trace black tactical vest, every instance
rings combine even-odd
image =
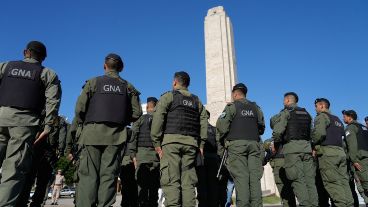
[[[207,139],[204,148],[204,153],[217,153],[216,135],[216,127],[213,126],[208,123],[207,135]]]
[[[143,115],[143,122],[139,129],[138,140],[138,147],[154,147],[152,141],[150,133],[151,129],[152,119],[152,115],[148,114],[144,114],[146,115]]]
[[[43,69],[42,65],[38,63],[30,63],[22,61],[14,61],[8,63],[5,69],[5,72],[1,81],[0,88],[0,106],[5,106],[17,108],[30,110],[36,113],[40,114],[45,104],[45,88],[40,78],[41,73]]]
[[[103,76],[97,77],[96,85],[97,89],[90,100],[87,110],[85,121],[85,123],[113,123],[125,126],[129,123],[131,116],[131,104],[129,100],[127,90],[127,86],[126,82],[120,79],[111,77],[105,75]]]
[[[285,133],[284,139],[285,143],[291,140],[310,140],[311,120],[312,120],[310,114],[303,108],[296,107],[296,108],[291,111],[290,112],[290,117],[288,121]]]
[[[229,140],[252,140],[259,141],[259,140],[258,117],[256,105],[255,104],[250,102],[246,103],[243,103],[239,101],[235,101],[234,104],[235,104],[236,112],[235,116],[231,124],[229,132],[226,139]]]
[[[361,124],[357,123],[351,123],[354,125],[358,128],[357,139],[358,148],[359,150],[363,150],[368,151],[368,131],[367,127]]]
[[[344,126],[340,119],[337,117],[328,113],[324,113],[329,116],[330,123],[326,130],[326,136],[325,140],[320,144],[323,146],[337,146],[342,147],[342,141],[345,136]]]
[[[190,136],[195,137],[200,137],[200,123],[199,102],[198,97],[194,95],[189,96],[185,96],[178,91],[173,90],[173,101],[167,114],[166,127],[164,131],[165,134],[178,134]]]

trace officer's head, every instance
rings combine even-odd
[[[116,54],[112,53],[109,53],[105,58],[104,69],[108,71],[114,71],[121,72],[123,69],[124,65],[122,60],[120,56]]]
[[[298,96],[295,92],[288,92],[284,94],[284,100],[283,102],[285,107],[288,107],[292,105],[293,104],[299,103],[298,102],[299,99]]]
[[[153,97],[148,97],[147,100],[146,111],[150,113],[154,112],[155,108],[156,105],[158,101],[157,98]]]
[[[239,83],[235,85],[232,90],[232,97],[234,101],[238,100],[243,99],[245,98],[247,93],[247,89],[246,85],[242,83]]]
[[[25,58],[31,58],[35,59],[40,62],[44,61],[47,56],[47,53],[46,48],[44,44],[38,41],[32,41],[30,42],[29,42],[23,52]]]
[[[368,116],[366,116],[364,120],[365,120],[366,125],[368,128]]]
[[[61,175],[62,174],[62,170],[60,168],[57,172],[57,174]]]
[[[344,119],[345,124],[349,124],[352,123],[352,122],[357,120],[357,113],[353,110],[344,110],[342,111],[343,117],[343,121]]]
[[[174,90],[182,87],[187,88],[189,87],[190,83],[190,78],[189,74],[183,71],[179,71],[174,74],[173,87]]]
[[[324,98],[317,98],[314,103],[315,105],[316,112],[319,113],[329,110],[330,106],[330,103],[328,99]]]

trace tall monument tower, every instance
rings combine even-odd
[[[227,102],[231,102],[231,92],[232,88],[237,82],[237,74],[235,53],[233,33],[232,24],[223,7],[219,6],[208,10],[207,16],[205,18],[205,47],[206,69],[206,78],[207,100],[206,108],[211,112],[210,124],[214,124],[221,113]]]

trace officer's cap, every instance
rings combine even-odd
[[[368,120],[368,116],[366,116],[364,120],[365,120],[366,123]]]
[[[48,56],[47,55],[46,46],[42,43],[38,41],[31,41],[27,44],[26,49],[31,50],[36,52],[41,56],[44,58]]]
[[[342,114],[350,117],[354,119],[352,120],[357,120],[357,113],[353,110],[344,110],[343,109]]]
[[[232,92],[234,92],[236,90],[240,90],[245,94],[247,94],[247,90],[248,90],[246,86],[244,85],[246,84],[240,83],[237,84],[233,87]]]
[[[121,65],[122,68],[123,66],[123,62],[120,56],[114,53],[112,53],[108,54],[105,58],[105,62],[106,61],[110,59],[113,60],[117,62]]]
[[[154,97],[148,97],[147,99],[147,103],[150,102],[152,102],[157,103],[158,101],[158,99]]]
[[[284,94],[284,97],[288,96],[292,95],[291,96],[295,97],[295,100],[297,104],[299,99],[298,96],[295,92],[288,92]]]
[[[328,99],[324,98],[317,98],[314,103],[315,104],[320,103],[318,102],[322,102],[326,103],[328,108],[330,108],[330,103]]]

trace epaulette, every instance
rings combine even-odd
[[[170,92],[173,92],[171,91],[167,91],[162,94],[160,95],[162,96]]]

